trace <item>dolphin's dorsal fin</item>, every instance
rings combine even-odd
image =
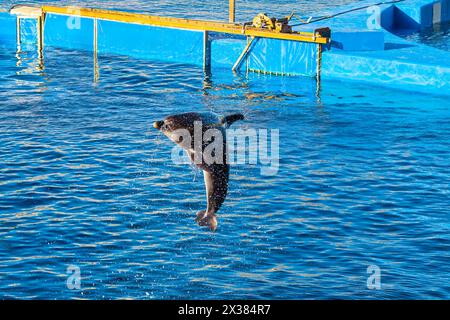
[[[245,118],[243,114],[237,113],[238,114],[234,114],[223,117],[220,121],[221,125],[223,125],[228,128],[230,126],[235,122],[240,120],[244,120]]]

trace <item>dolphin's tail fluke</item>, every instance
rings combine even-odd
[[[212,213],[206,213],[206,211],[204,210],[197,212],[197,216],[196,220],[199,226],[205,226],[209,227],[212,231],[215,231],[217,228],[218,224],[216,215]]]
[[[223,117],[221,121],[222,125],[224,125],[227,127],[231,126],[234,122],[241,120],[244,120],[245,118],[243,114],[237,113],[238,114],[234,114]]]

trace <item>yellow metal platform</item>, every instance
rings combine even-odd
[[[148,15],[99,9],[47,6],[40,7],[43,14],[47,13],[94,18],[104,20],[123,22],[164,27],[169,27],[183,29],[216,32],[230,34],[235,34],[253,37],[269,38],[276,39],[314,43],[321,44],[327,44],[330,39],[316,32],[301,32],[283,33],[235,23],[229,23],[201,20],[166,17]]]

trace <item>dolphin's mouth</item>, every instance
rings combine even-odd
[[[156,121],[153,123],[153,127],[156,129],[160,130],[163,125],[164,125],[164,121]]]

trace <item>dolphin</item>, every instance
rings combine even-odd
[[[238,113],[223,117],[219,117],[211,113],[201,113],[192,112],[174,115],[170,115],[163,120],[153,122],[154,128],[160,131],[172,141],[183,148],[187,153],[193,163],[203,171],[206,191],[207,208],[198,212],[196,220],[200,226],[208,226],[212,231],[216,230],[218,224],[216,214],[225,200],[228,191],[229,169],[227,150],[226,134],[226,130],[230,125],[239,120],[244,120],[244,116]]]

